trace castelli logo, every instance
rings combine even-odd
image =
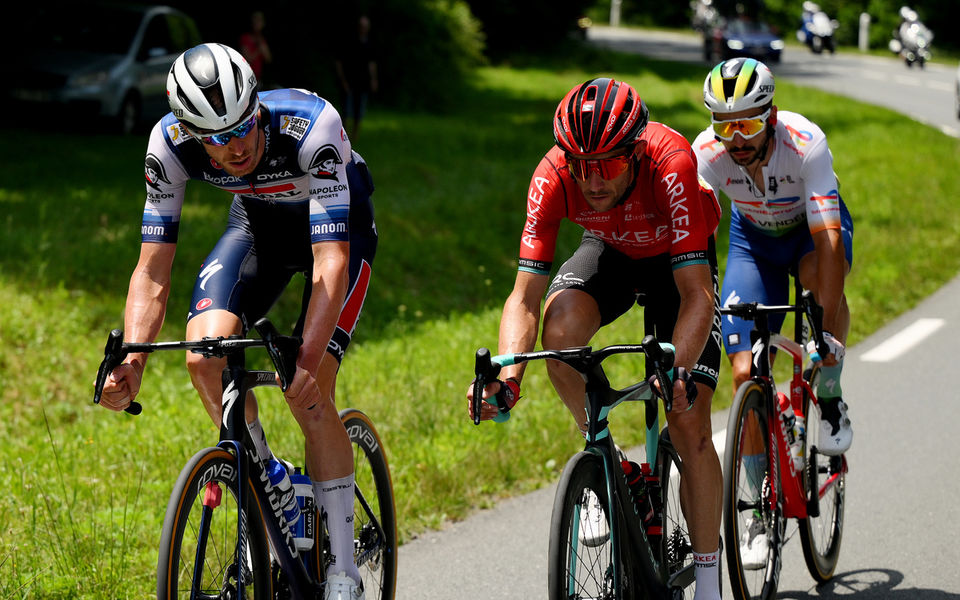
[[[203,298],[197,303],[196,308],[197,311],[201,311],[211,306],[213,302],[211,298]]]

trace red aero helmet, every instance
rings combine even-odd
[[[600,154],[632,146],[645,129],[648,121],[648,109],[634,88],[627,83],[607,78],[595,78],[573,88],[558,105],[554,120],[554,135],[557,145],[567,153],[584,154]]]

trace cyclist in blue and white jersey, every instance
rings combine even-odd
[[[353,561],[353,526],[354,480],[352,446],[337,413],[334,398],[336,374],[357,322],[367,290],[377,241],[371,198],[373,183],[363,159],[352,149],[336,109],[324,99],[303,90],[283,89],[257,93],[257,79],[239,52],[219,44],[202,44],[183,53],[175,62],[166,81],[170,112],[152,129],[145,162],[146,192],[140,258],[131,278],[125,312],[126,341],[151,342],[158,334],[165,314],[186,183],[190,180],[205,181],[234,195],[226,229],[203,264],[197,277],[187,321],[186,339],[244,334],[273,305],[296,273],[306,276],[302,309],[295,333],[302,336],[295,377],[284,395],[305,436],[307,469],[314,481],[315,497],[328,517],[333,563],[328,571],[324,599],[353,600],[363,597],[360,575]],[[108,379],[101,402],[108,408],[122,411],[139,392],[147,354],[130,354]],[[221,373],[226,361],[188,353],[187,368],[211,418],[218,426],[221,419]],[[263,461],[273,458],[259,421],[253,393],[247,396],[248,427]]]
[[[817,394],[821,413],[819,451],[832,455],[844,453],[852,443],[852,431],[840,384],[850,314],[843,287],[853,259],[853,221],[840,195],[826,136],[818,126],[798,113],[779,110],[773,103],[775,84],[770,68],[755,59],[735,58],[716,65],[705,79],[703,93],[705,105],[712,112],[712,123],[693,142],[700,176],[716,190],[722,190],[731,200],[730,244],[721,297],[725,304],[756,301],[765,304],[787,304],[790,270],[796,268],[802,285],[813,292],[823,310],[824,337],[831,351],[823,358]],[[724,346],[732,364],[734,389],[749,378],[751,364],[750,321],[728,316],[722,320]],[[745,568],[761,568],[759,562],[764,555],[764,533],[751,530],[759,539],[748,540],[741,552]],[[770,328],[778,331],[785,315],[770,315]],[[754,461],[758,474],[765,466],[765,456],[757,454]],[[751,556],[757,558],[757,564],[748,564]]]

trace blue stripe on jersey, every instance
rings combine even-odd
[[[179,221],[171,217],[165,217],[146,211],[145,210],[142,222],[141,231],[141,238],[142,242],[174,243],[178,240],[179,226]]]

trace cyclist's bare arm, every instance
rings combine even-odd
[[[842,323],[841,308],[844,291],[844,280],[847,269],[842,236],[840,229],[825,229],[812,234],[815,249],[817,270],[816,285],[816,300],[824,308],[823,325],[824,330],[832,333],[843,343],[846,339],[846,324]]]
[[[499,329],[498,354],[532,351],[535,347],[541,315],[541,303],[549,281],[548,276],[518,270],[514,288],[505,303]],[[501,380],[512,377],[521,380],[525,364],[505,367],[501,373]]]
[[[170,286],[170,276],[176,248],[174,243],[142,243],[140,257],[131,277],[129,285],[124,318],[125,342],[152,342],[158,334],[163,322]],[[127,407],[138,395],[147,354],[132,353],[125,358],[122,364],[113,370],[106,380],[100,403],[110,409],[119,411]]]
[[[674,270],[674,279],[680,295],[680,303],[678,316],[674,331],[672,342],[676,348],[675,367],[683,367],[690,373],[703,351],[711,330],[714,314],[714,298],[712,278],[710,267],[704,264],[690,264]],[[687,409],[685,383],[678,378],[675,382],[673,406],[674,411],[683,411]]]
[[[324,357],[346,297],[349,280],[349,242],[324,241],[312,244],[313,258],[312,291],[306,314],[302,343],[297,360],[298,369],[293,381],[285,394],[292,406],[307,408],[317,403],[320,397],[314,384],[319,372],[320,364]]]

